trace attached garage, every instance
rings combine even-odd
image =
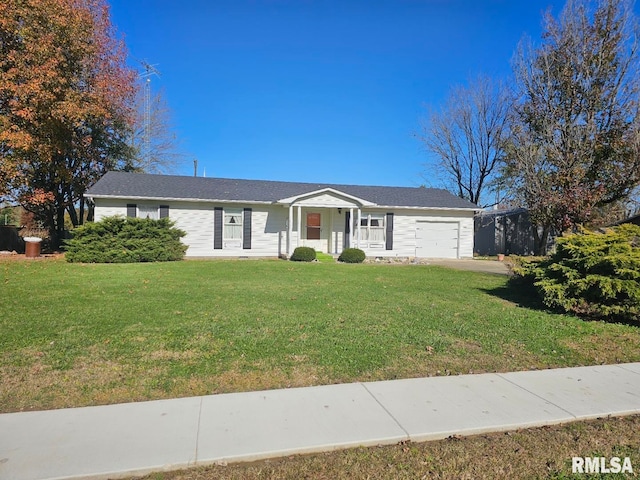
[[[451,221],[450,222],[440,221],[416,221],[416,257],[423,258],[459,258],[460,223]]]

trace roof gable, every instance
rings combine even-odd
[[[347,208],[352,207],[374,205],[369,201],[328,187],[319,190],[279,200],[277,202],[285,205],[296,204],[331,207]]]
[[[122,172],[108,172],[92,187],[88,190],[84,196],[98,198],[116,198],[227,202],[262,203],[277,203],[294,198],[303,198],[320,192],[337,194],[381,207],[434,208],[478,210],[477,206],[442,189],[418,187],[397,187],[325,184],[215,178],[146,174]]]

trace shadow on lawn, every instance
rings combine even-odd
[[[514,279],[510,279],[505,285],[491,289],[481,288],[480,291],[513,303],[521,307],[536,310],[569,315],[573,315],[586,322],[603,322],[615,324],[620,324],[640,328],[640,320],[636,319],[620,318],[616,317],[596,318],[585,315],[567,313],[560,309],[554,309],[545,305],[533,286],[524,282]]]
[[[551,310],[544,304],[533,286],[529,284],[511,278],[507,283],[502,286],[490,289],[486,288],[481,288],[480,290],[490,295],[497,297],[515,304],[521,307],[538,310],[549,311]]]

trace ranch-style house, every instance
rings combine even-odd
[[[429,258],[461,258],[473,256],[474,213],[480,210],[477,206],[442,189],[425,188],[323,184],[163,175],[117,172],[107,172],[85,195],[94,209],[95,221],[115,215],[155,218],[169,217],[177,227],[187,232],[182,241],[188,246],[186,257],[289,257],[297,246],[308,246],[322,252],[337,255],[346,247],[361,248],[368,257]]]

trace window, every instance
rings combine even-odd
[[[385,243],[385,224],[384,226],[385,216],[382,214],[364,214],[361,216],[360,227],[360,243],[362,247],[379,248],[384,247]]]
[[[135,218],[137,215],[137,205],[135,204],[127,204],[127,217]]]
[[[224,211],[224,240],[234,240],[241,241],[242,239],[243,223],[242,216],[242,210],[233,210],[229,209]]]
[[[252,220],[252,208],[236,209],[228,209],[221,207],[214,207],[213,249],[217,249],[236,248],[251,249],[251,242],[252,234],[251,230]]]
[[[149,205],[138,205],[138,217],[145,219],[158,219],[158,207]]]

